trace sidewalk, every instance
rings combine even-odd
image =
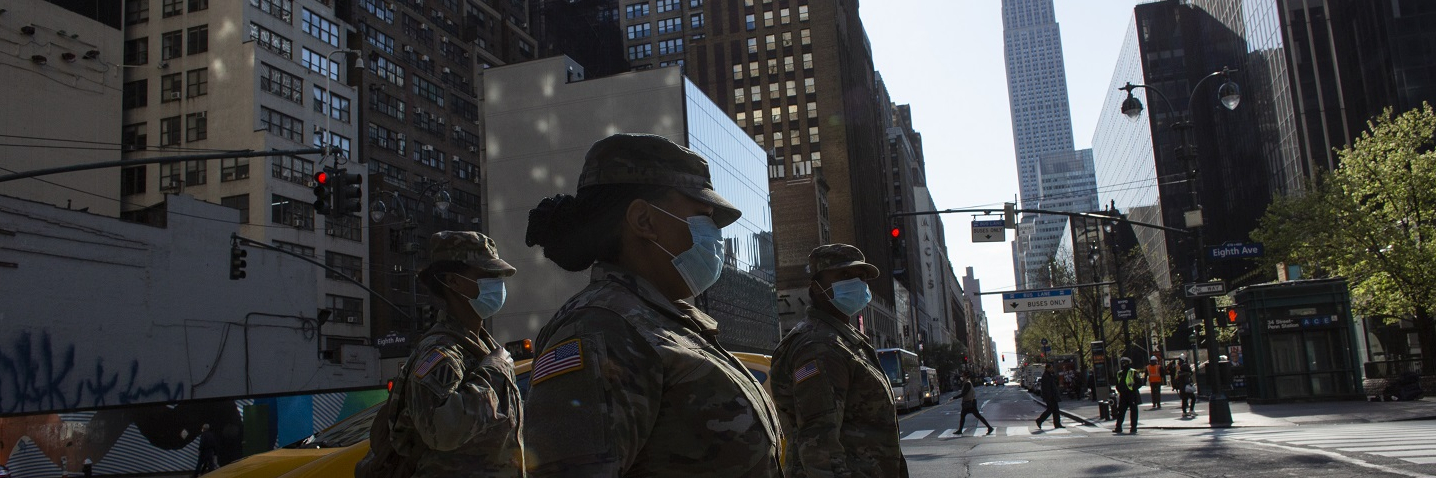
[[[1402,402],[1332,401],[1253,405],[1243,401],[1229,401],[1232,420],[1231,427],[1287,427],[1299,425],[1384,422],[1410,420],[1436,419],[1436,399],[1428,397],[1419,401]],[[1139,428],[1166,429],[1187,429],[1210,428],[1206,399],[1199,400],[1196,406],[1197,414],[1195,418],[1181,418],[1180,401],[1174,393],[1163,392],[1162,409],[1152,411],[1151,396],[1144,387],[1138,418]],[[1059,406],[1064,417],[1087,425],[1110,427],[1114,420],[1101,420],[1099,405],[1091,400],[1064,400]],[[1032,394],[1033,401],[1041,403],[1040,398]],[[1112,412],[1116,409],[1114,401]]]

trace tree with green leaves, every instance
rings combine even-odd
[[[1369,129],[1338,153],[1340,164],[1334,171],[1325,172],[1305,192],[1276,199],[1269,207],[1252,238],[1263,242],[1271,253],[1265,258],[1268,266],[1280,262],[1303,265],[1315,276],[1344,276],[1351,285],[1354,311],[1361,315],[1389,315],[1414,318],[1421,344],[1422,368],[1426,374],[1436,373],[1436,329],[1433,325],[1433,307],[1436,303],[1436,112],[1428,104],[1394,117],[1390,109],[1369,124]]]

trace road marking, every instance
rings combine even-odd
[[[935,430],[920,430],[914,432],[908,436],[900,439],[903,440],[913,440],[925,438]]]
[[[1006,427],[1006,436],[1027,436],[1032,434],[1032,431],[1027,427]]]
[[[937,438],[956,438],[962,436],[954,434],[957,430],[955,429],[948,429],[939,435]]]

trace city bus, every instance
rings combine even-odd
[[[920,366],[923,395],[923,406],[940,404],[941,391],[940,380],[937,369],[925,366]]]
[[[923,390],[919,367],[918,356],[913,352],[899,348],[877,349],[879,361],[892,389],[893,398],[898,410],[903,411],[921,407],[922,403]]]

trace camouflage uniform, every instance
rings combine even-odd
[[[404,403],[391,435],[417,463],[416,477],[525,477],[522,403],[513,372],[513,362],[507,353],[486,330],[470,331],[452,317],[447,316],[435,325],[417,346],[409,358],[402,391]],[[504,276],[513,274],[513,268],[499,258],[492,240],[478,233],[446,231],[431,236],[431,260],[457,260]]]
[[[786,335],[775,350],[771,371],[771,385],[788,443],[785,459],[785,474],[789,477],[907,477],[906,462],[899,445],[899,433],[891,388],[872,345],[845,317],[839,317],[813,307],[807,307],[805,318]],[[852,246],[826,245],[815,249],[810,257],[810,270],[815,274],[821,271],[854,267],[863,268],[869,279],[877,275],[876,268],[864,262],[861,252]]]
[[[772,403],[762,388],[741,363],[717,343],[717,321],[683,301],[668,301],[650,283],[613,265],[601,263],[593,267],[591,284],[565,304],[538,337],[535,365],[526,413],[541,418],[527,425],[525,432],[533,476],[653,476],[778,477],[780,433]]]

